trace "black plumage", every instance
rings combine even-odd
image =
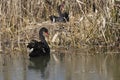
[[[62,4],[57,7],[58,12],[59,16],[52,15],[49,17],[52,23],[53,22],[68,22],[69,20],[69,13],[67,12],[63,12],[62,14],[62,10],[65,4],[65,2],[62,3]]]
[[[45,39],[44,34],[43,36],[44,31],[46,33],[48,33],[48,29],[44,27],[40,29],[39,33],[39,37],[41,41],[33,40],[32,39],[30,43],[28,43],[27,48],[31,49],[30,50],[29,56],[31,57],[35,57],[39,56],[48,55],[50,54],[50,48],[48,44]]]

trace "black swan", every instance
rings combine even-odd
[[[69,21],[69,13],[66,12],[62,13],[62,9],[64,8],[65,2],[64,2],[60,5],[59,5],[57,9],[58,11],[59,16],[52,15],[49,17],[52,22],[65,22]]]
[[[28,43],[27,48],[31,49],[30,50],[29,56],[32,57],[36,57],[44,55],[49,55],[50,53],[50,48],[45,39],[44,35],[43,34],[44,32],[48,34],[48,29],[44,27],[42,27],[39,32],[39,37],[41,41],[33,40],[32,39],[30,43]]]

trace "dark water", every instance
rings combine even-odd
[[[57,51],[59,52],[53,53],[55,52],[51,52],[51,56],[35,58],[36,59],[29,59],[27,55],[26,56],[21,54],[16,54],[12,56],[11,56],[7,54],[0,54],[0,80],[120,80],[120,56],[118,53],[110,54],[99,54],[91,55],[79,52],[80,51],[72,52],[67,52],[67,53],[63,51],[64,52]]]

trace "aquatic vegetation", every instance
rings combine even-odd
[[[119,29],[120,23],[120,14],[119,5],[120,7],[119,1],[112,1],[108,0],[104,1],[98,0],[94,1],[86,0],[70,0],[72,1],[65,0],[66,4],[65,7],[65,11],[69,12],[69,16],[70,18],[69,22],[65,23],[51,23],[49,19],[49,15],[52,14],[57,14],[57,12],[56,7],[63,1],[59,0],[49,0],[51,1],[45,0],[6,0],[1,0],[0,3],[0,28],[0,45],[2,49],[0,49],[1,50],[6,49],[15,50],[19,50],[23,49],[23,45],[26,50],[26,44],[32,39],[37,39],[39,38],[38,31],[41,27],[42,26],[48,27],[50,31],[50,35],[48,39],[47,39],[51,47],[56,47],[63,46],[67,48],[71,47],[75,47],[79,48],[83,46],[101,45],[108,46],[115,46],[119,48],[120,46],[120,27]],[[56,35],[54,34],[59,34],[54,39],[52,38]]]

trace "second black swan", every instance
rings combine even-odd
[[[66,12],[62,13],[62,9],[64,8],[65,2],[62,3],[62,4],[57,7],[58,12],[59,16],[52,15],[49,17],[52,22],[68,22],[69,20],[69,13]]]
[[[47,33],[48,35],[48,29],[44,27],[42,27],[39,31],[39,37],[41,41],[33,40],[32,39],[30,43],[28,43],[27,48],[31,49],[30,50],[29,56],[32,57],[36,57],[46,55],[50,55],[50,48],[46,40],[45,39],[44,35],[43,34],[43,33]]]

